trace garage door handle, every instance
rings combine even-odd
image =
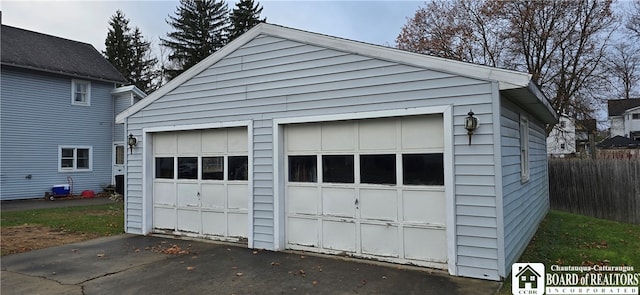
[[[358,205],[359,202],[357,198],[355,199],[355,203],[353,204]]]

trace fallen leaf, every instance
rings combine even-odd
[[[74,252],[78,252],[78,249],[73,249],[70,251]]]
[[[277,266],[281,264],[277,262],[271,262],[271,266]]]
[[[258,251],[254,251],[252,252],[254,255],[258,253]]]
[[[305,274],[305,271],[301,269],[299,271],[300,274]]]
[[[314,286],[317,285],[317,281],[313,281],[312,283]]]
[[[237,271],[236,276],[243,276],[243,273],[242,272],[238,272]]]
[[[140,252],[140,249],[135,249],[136,254],[138,252]]]
[[[387,277],[386,276],[382,276],[382,279],[387,279]]]
[[[104,253],[101,253],[97,254],[97,257],[103,257],[106,255]]]
[[[190,271],[195,269],[195,267],[190,266],[189,265],[186,269]]]

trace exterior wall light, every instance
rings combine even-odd
[[[468,132],[467,133],[469,137],[469,146],[471,143],[471,138],[473,134],[474,130],[478,129],[478,119],[472,115],[475,115],[471,109],[469,113],[468,112],[468,117],[465,118],[465,128]]]
[[[128,144],[130,151],[131,155],[133,150],[137,143],[137,139],[131,134],[129,134],[128,139]]]

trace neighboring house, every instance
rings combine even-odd
[[[633,140],[640,140],[640,98],[631,99],[608,100],[608,115],[610,122],[610,137],[621,136],[629,138]]]
[[[116,178],[123,179],[124,125],[114,123],[115,115],[146,95],[134,87],[116,88],[127,81],[122,76],[95,48],[88,44],[8,26],[2,24],[1,35],[1,103],[0,107],[1,143],[0,200],[40,198],[55,185],[68,183],[68,176],[74,182],[74,193],[78,194],[83,190],[101,191],[107,185],[114,184]]]
[[[349,256],[444,269],[453,275],[496,280],[503,279],[529,242],[549,208],[545,124],[557,121],[556,113],[528,74],[438,58],[264,23],[257,26],[116,117],[139,142],[127,158],[127,189],[125,225],[126,233],[144,234],[159,233],[219,240],[246,241],[249,248],[277,250],[290,249]],[[464,124],[471,109],[480,123],[470,141]]]
[[[550,132],[547,138],[547,155],[554,157],[564,157],[568,155],[574,155],[576,152],[576,125],[574,120],[565,114],[559,115],[559,121]]]
[[[588,119],[584,120],[578,120],[576,123],[576,144],[576,154],[579,156],[591,156],[595,151],[595,140],[597,132],[597,123],[595,119]]]

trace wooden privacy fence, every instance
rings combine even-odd
[[[549,159],[550,201],[551,209],[569,212],[583,215],[628,223],[640,224],[640,159]]]

